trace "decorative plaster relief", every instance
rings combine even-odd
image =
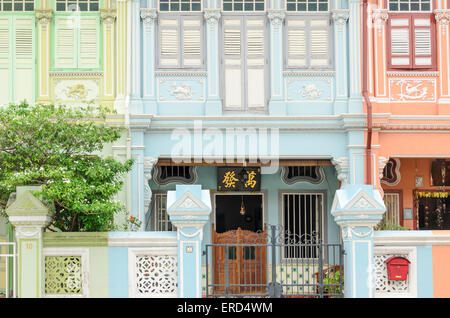
[[[53,13],[53,10],[51,9],[35,9],[35,13],[36,19],[37,19],[39,24],[47,24],[51,21]]]
[[[54,87],[55,97],[57,101],[81,102],[84,101],[96,101],[99,97],[99,84],[97,80],[57,80]]]
[[[205,101],[205,85],[204,79],[192,79],[170,78],[158,78],[158,101],[175,101],[184,102],[189,101],[196,102]]]
[[[219,20],[220,20],[221,14],[219,9],[204,9],[204,18],[206,21],[208,25],[212,25],[213,26],[217,24],[218,24]]]
[[[103,23],[108,24],[112,24],[115,22],[117,15],[116,9],[100,9],[100,15],[103,22]]]
[[[320,101],[320,102],[333,100],[333,78],[297,78],[292,77],[286,78],[287,96],[287,101]]]
[[[390,78],[389,81],[389,94],[391,102],[436,102],[436,79],[394,79]]]

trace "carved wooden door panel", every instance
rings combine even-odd
[[[226,294],[226,287],[229,287],[228,294],[246,294],[265,293],[265,287],[267,280],[267,240],[266,231],[260,233],[256,233],[251,231],[238,229],[222,233],[216,233],[213,223],[212,233],[213,243],[213,270],[214,284],[218,286],[214,290],[215,294]]]

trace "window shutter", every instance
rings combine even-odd
[[[223,20],[223,57],[224,79],[224,101],[226,109],[239,109],[243,107],[243,64],[243,58],[241,54],[243,52],[242,43],[242,18],[232,18],[225,17]]]
[[[10,93],[9,89],[10,79],[9,77],[10,73],[9,67],[10,63],[10,55],[11,51],[10,44],[10,17],[0,17],[0,105],[7,104],[10,102]]]
[[[414,68],[431,68],[433,65],[433,61],[432,54],[433,50],[432,46],[433,46],[432,36],[435,34],[432,29],[432,20],[428,17],[412,17],[412,28],[414,43],[414,51],[413,62]]]
[[[305,20],[299,19],[289,18],[287,21],[287,67],[306,67],[306,37]]]
[[[391,68],[412,68],[411,52],[412,52],[410,33],[411,19],[407,16],[400,16],[397,18],[391,17],[389,22],[390,30],[390,53],[389,62]]]
[[[160,49],[159,66],[165,68],[170,68],[179,67],[180,65],[179,55],[180,51],[179,26],[179,18],[160,18],[159,23],[159,37]]]
[[[329,32],[330,34],[329,20],[325,19],[312,19],[309,21],[310,27],[309,41],[310,47],[309,54],[310,56],[309,63],[311,67],[323,68],[331,66],[331,59],[330,57],[332,54],[329,47],[330,45]]]
[[[78,55],[78,68],[97,68],[100,66],[99,59],[99,42],[100,44],[99,27],[100,22],[98,17],[81,17],[80,20],[79,38]]]
[[[203,57],[202,55],[203,47],[202,24],[202,19],[199,17],[183,17],[181,21],[182,23],[182,31],[183,33],[181,38],[182,40],[182,67],[187,68],[197,68],[203,66]]]
[[[55,43],[55,68],[77,68],[76,52],[77,44],[76,46],[77,37],[75,31],[75,24],[74,20],[69,17],[56,17],[55,20]]]
[[[247,104],[248,108],[265,108],[265,80],[266,82],[265,75],[265,19],[263,18],[245,18],[246,32],[246,78],[245,80],[247,88]]]
[[[14,96],[15,102],[19,102],[25,99],[30,103],[34,103],[34,57],[33,48],[34,18],[24,16],[22,17],[18,16],[14,18],[15,34],[14,40],[15,60],[15,76],[14,81],[15,85]]]

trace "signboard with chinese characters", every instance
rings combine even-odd
[[[220,191],[260,191],[261,175],[261,169],[258,167],[218,167],[218,181],[217,190]]]

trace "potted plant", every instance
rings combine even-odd
[[[340,269],[332,268],[328,269],[325,273],[324,271],[323,286],[323,293],[326,294],[338,295],[341,294],[341,286],[343,286],[344,279],[343,276],[341,278],[341,273]]]

